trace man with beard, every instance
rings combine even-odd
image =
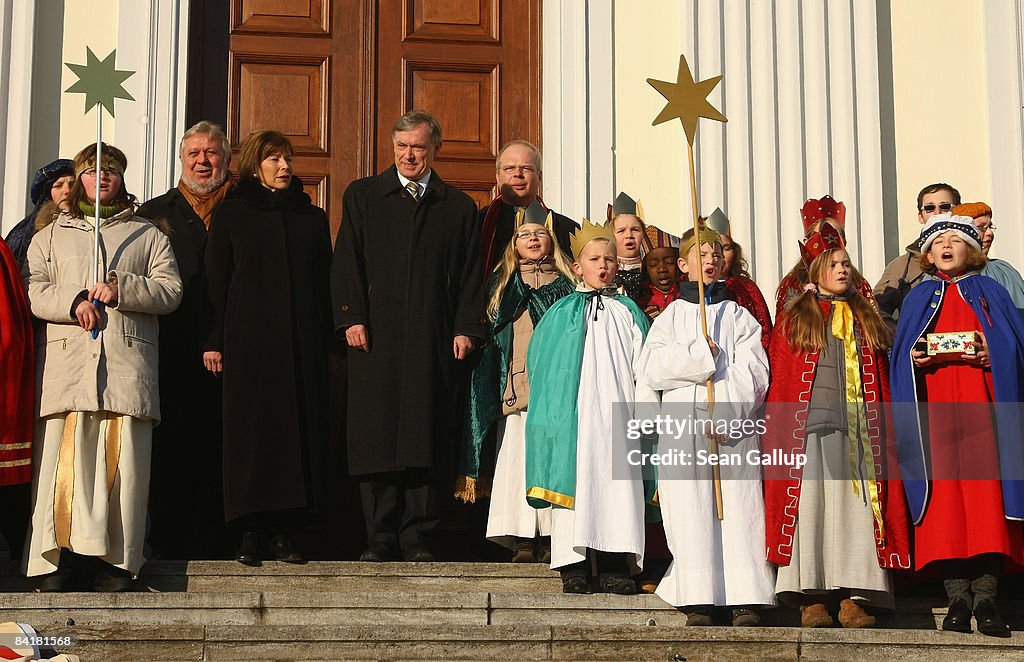
[[[542,183],[541,154],[537,147],[525,140],[513,140],[505,145],[500,152],[496,161],[496,175],[497,197],[486,207],[480,211],[481,233],[481,254],[485,277],[491,273],[505,248],[512,239],[517,208],[526,208],[539,198]],[[568,217],[552,212],[554,234],[570,262],[573,257],[570,253],[570,234],[580,227]]]
[[[169,235],[184,287],[181,305],[175,312],[160,317],[159,371],[162,423],[154,429],[150,505],[151,528],[150,541],[156,553],[166,558],[218,558],[224,554],[222,505],[220,388],[214,377],[204,369],[202,344],[205,339],[203,265],[208,229],[218,203],[231,195],[234,183],[228,170],[231,154],[230,144],[221,127],[208,121],[200,121],[184,133],[178,150],[183,172],[176,187],[142,205],[137,214],[169,226]]]

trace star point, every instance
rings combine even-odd
[[[87,47],[86,64],[64,63],[78,76],[78,80],[64,91],[68,93],[85,93],[85,113],[97,104],[102,105],[114,117],[114,99],[118,98],[135,101],[133,97],[124,89],[122,83],[136,72],[115,69],[116,49],[112,50],[104,60],[99,60],[91,49]]]
[[[721,75],[710,78],[703,81],[695,82],[684,55],[680,55],[676,82],[663,81],[650,78],[646,81],[667,100],[667,104],[653,121],[652,126],[677,118],[680,120],[689,144],[692,145],[696,134],[698,119],[702,117],[726,123],[728,119],[708,101],[707,97],[722,79]]]

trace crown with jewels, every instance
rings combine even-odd
[[[610,223],[601,225],[592,223],[585,218],[581,220],[580,228],[573,233],[570,238],[571,249],[573,256],[577,259],[584,247],[593,240],[601,238],[609,240],[614,246],[615,242],[614,232]]]
[[[816,222],[826,218],[832,218],[841,225],[845,226],[845,222],[846,208],[844,203],[835,201],[830,195],[826,195],[818,199],[808,199],[804,204],[801,210],[803,225],[805,232]]]
[[[802,258],[805,264],[809,266],[814,259],[828,250],[841,249],[845,248],[844,242],[838,230],[830,224],[822,224],[822,228],[808,237],[802,242],[799,243]]]

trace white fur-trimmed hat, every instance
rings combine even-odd
[[[935,238],[945,232],[952,231],[980,251],[981,247],[981,237],[971,217],[953,215],[949,213],[932,215],[922,230],[920,237],[921,252],[926,252]]]

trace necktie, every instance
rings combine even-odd
[[[419,187],[418,183],[413,181],[409,181],[405,187],[408,191],[412,198],[417,201],[419,200]]]

